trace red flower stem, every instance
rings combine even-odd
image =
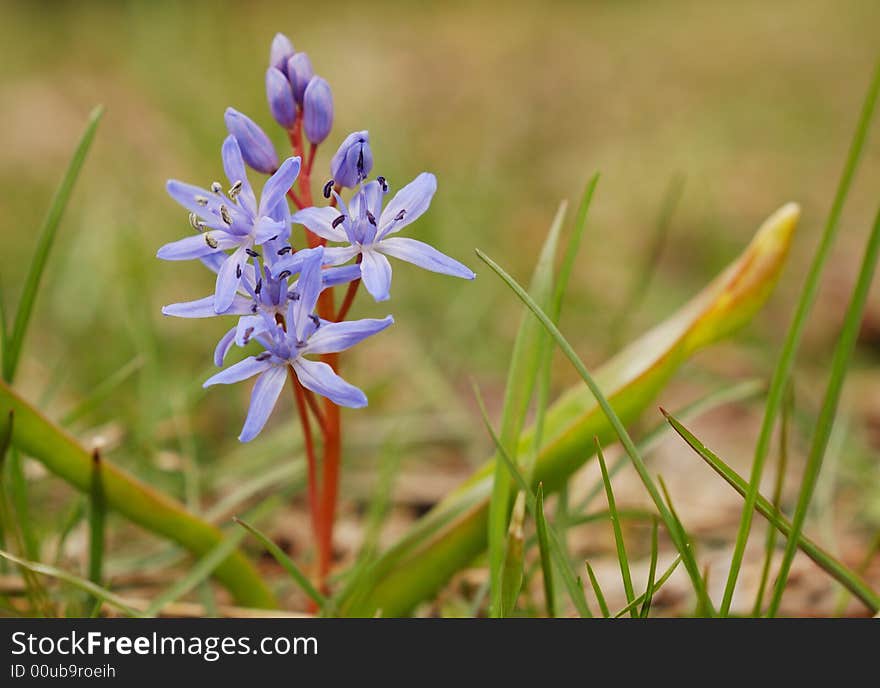
[[[350,282],[339,310],[334,320],[337,322],[341,322],[345,318],[351,307],[355,299],[361,279],[359,278]]]
[[[306,402],[320,428],[321,428],[322,434],[326,436],[327,430],[326,420],[325,420],[321,411],[314,393],[305,388],[303,389]]]
[[[323,530],[322,515],[318,502],[317,465],[312,434],[306,407],[304,390],[291,366],[288,371],[301,423],[307,459],[308,475],[307,486],[313,532],[316,543],[316,547],[319,551],[318,557],[319,563],[322,559],[320,549],[322,545],[322,539],[321,534]]]

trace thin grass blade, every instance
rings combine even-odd
[[[656,582],[650,592],[652,599],[672,575],[682,561],[681,555],[677,555],[670,565]],[[647,592],[634,599],[632,603],[627,605],[614,614],[612,618],[619,618],[631,611],[632,608],[636,608],[640,605],[644,604],[647,598]]]
[[[547,616],[551,618],[556,617],[554,583],[547,522],[544,510],[543,485],[539,484],[536,495],[535,519],[538,543],[542,572],[544,592]]]
[[[642,618],[648,618],[653,594],[653,588],[655,579],[658,556],[658,523],[655,518],[652,522],[651,555],[648,579],[644,599],[639,616]]]
[[[770,383],[764,417],[755,450],[749,483],[731,563],[720,609],[721,616],[726,616],[729,611],[748,538],[764,466],[768,452],[773,431],[807,320],[817,295],[820,279],[838,231],[840,217],[864,148],[880,90],[880,60],[878,60],[861,112],[843,171],[818,249],[814,255]]]
[[[607,604],[606,599],[599,583],[589,562],[586,562],[586,566],[589,578],[603,618],[610,618],[610,610]]]

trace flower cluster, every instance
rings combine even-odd
[[[333,98],[328,82],[314,74],[308,54],[295,51],[289,39],[279,33],[273,40],[265,88],[272,117],[287,131],[295,154],[281,161],[268,135],[249,117],[229,107],[224,116],[229,133],[220,150],[228,187],[214,181],[207,189],[171,179],[166,186],[171,197],[189,211],[189,222],[195,234],[160,247],[157,257],[173,261],[197,259],[216,274],[215,293],[198,300],[165,306],[163,314],[189,318],[235,315],[238,320],[215,347],[214,362],[221,367],[231,346],[245,347],[254,342],[261,350],[207,379],[205,386],[238,382],[258,375],[240,441],[250,441],[263,429],[289,374],[294,383],[343,407],[364,407],[368,402],[363,392],[340,377],[329,363],[308,357],[340,353],[392,324],[393,317],[344,321],[344,313],[318,312],[322,292],[346,284],[352,298],[360,281],[377,302],[390,297],[391,269],[388,256],[406,261],[431,271],[473,280],[473,271],[423,242],[395,235],[426,212],[436,190],[436,177],[423,172],[384,203],[390,183],[382,176],[369,180],[374,165],[368,131],[353,132],[344,139],[330,162],[330,179],[323,187],[324,207],[313,206],[309,178],[317,147],[330,135],[333,119]],[[258,195],[247,176],[247,167],[268,177]],[[297,246],[292,235],[294,226],[304,227],[304,242]],[[303,134],[311,147],[306,154]],[[290,199],[297,209],[291,215]]]

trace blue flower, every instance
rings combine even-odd
[[[331,177],[336,185],[346,188],[354,188],[368,177],[372,169],[373,163],[373,157],[369,142],[369,131],[359,131],[348,135],[335,153],[330,163]]]
[[[328,82],[320,77],[314,75],[309,82],[304,92],[303,101],[303,130],[310,143],[317,145],[323,142],[329,134],[332,128],[334,113],[332,93]]]
[[[224,112],[224,118],[229,134],[235,137],[240,147],[242,156],[247,165],[259,172],[266,174],[273,174],[279,165],[277,153],[271,141],[264,131],[250,118],[230,107]]]
[[[266,90],[269,107],[274,119],[285,129],[289,129],[293,126],[296,116],[296,107],[290,83],[284,73],[276,67],[270,67],[266,74]]]
[[[469,268],[422,242],[413,239],[391,236],[422,215],[428,208],[436,189],[436,177],[429,173],[421,173],[413,182],[400,189],[383,211],[382,206],[387,187],[383,177],[365,184],[357,191],[347,208],[340,196],[334,192],[339,207],[310,207],[293,214],[292,222],[303,225],[322,238],[348,245],[324,249],[324,262],[329,265],[342,265],[358,255],[360,262],[361,277],[368,292],[379,302],[390,298],[391,266],[386,256],[392,256],[431,271],[467,279],[474,279],[475,275]],[[284,259],[272,266],[276,272],[287,269]]]
[[[295,53],[294,46],[288,37],[281,33],[277,33],[274,37],[271,45],[270,52],[269,65],[278,69],[286,76],[287,72],[287,62]]]
[[[300,277],[292,295],[286,299],[286,311],[283,318],[273,317],[269,311],[262,309],[254,315],[242,317],[233,335],[227,334],[218,346],[228,348],[234,340],[241,346],[255,339],[265,350],[256,356],[250,356],[209,378],[203,385],[229,384],[258,376],[252,392],[249,410],[239,439],[244,442],[252,440],[262,430],[277,400],[290,368],[304,387],[342,406],[359,408],[367,405],[367,399],[363,392],[338,376],[328,364],[308,359],[304,356],[341,352],[393,324],[393,317],[336,323],[320,319],[314,312],[318,297],[324,286],[322,278],[323,248],[300,252],[306,256],[300,258]]]
[[[222,152],[224,168],[232,187],[225,193],[216,181],[210,190],[172,180],[167,183],[168,192],[177,202],[190,211],[190,221],[194,228],[205,232],[162,246],[157,257],[168,260],[185,260],[213,256],[212,261],[219,263],[213,304],[216,314],[225,313],[232,305],[249,257],[260,255],[253,247],[265,245],[271,255],[278,241],[285,241],[290,234],[290,216],[285,195],[297,178],[300,168],[300,157],[288,158],[265,183],[258,203],[247,177],[241,150],[235,138],[231,136],[224,141]],[[220,259],[217,255],[228,249],[234,249],[233,253]]]

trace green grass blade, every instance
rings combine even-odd
[[[651,554],[648,579],[644,599],[639,616],[642,618],[648,618],[653,594],[653,588],[655,579],[658,556],[658,523],[655,518],[652,523]]]
[[[828,574],[857,597],[874,613],[880,612],[880,595],[874,592],[866,582],[814,542],[801,533],[796,541],[803,552]],[[673,416],[665,414],[668,421],[673,428],[700,457],[743,497],[748,493],[748,482],[709,449]],[[792,524],[774,508],[770,501],[759,493],[755,503],[757,511],[762,515],[780,532],[787,537],[791,536]]]
[[[217,528],[186,511],[180,503],[156,491],[105,459],[102,465],[103,486],[108,510],[113,510],[133,522],[184,547],[197,556],[207,553],[225,537]],[[38,460],[51,472],[60,477],[84,493],[89,491],[92,472],[92,456],[75,439],[46,418],[7,385],[0,380],[0,412],[11,410],[15,413],[12,442],[21,452]],[[234,551],[216,570],[216,577],[226,586],[240,605],[259,608],[273,608],[276,600],[253,566],[240,552]]]
[[[516,450],[541,363],[543,331],[525,311],[515,342],[508,372],[500,430],[500,441],[512,451],[511,458],[517,462]],[[503,578],[505,570],[511,572],[522,568],[521,562],[511,561],[511,556],[515,557],[516,547],[508,544],[508,524],[512,499],[510,479],[504,467],[498,464],[496,468],[489,508],[488,537],[488,554],[491,586],[489,612],[492,617],[504,616]],[[553,296],[553,274],[558,242],[566,211],[566,204],[562,202],[552,223],[535,267],[530,284],[530,292],[538,302],[549,306]],[[514,532],[522,531],[520,524],[513,528]]]
[[[247,533],[245,529],[237,529],[227,535],[209,551],[204,555],[187,571],[186,575],[179,579],[166,590],[154,597],[144,614],[149,617],[157,616],[165,606],[177,600],[191,591],[207,580],[217,568],[223,562],[234,552]],[[260,520],[279,507],[282,502],[279,494],[264,501],[251,510],[250,518],[254,520]]]
[[[880,211],[879,209],[866,247],[859,273],[844,319],[842,328],[833,355],[829,380],[814,433],[792,521],[792,534],[787,542],[767,613],[772,617],[778,612],[786,585],[791,565],[797,550],[797,540],[802,530],[822,465],[837,413],[839,401],[862,320],[880,249]]]
[[[789,433],[793,402],[793,388],[790,383],[782,411],[779,441],[779,460],[773,488],[772,502],[777,518],[781,513],[781,500],[788,460]],[[762,615],[763,602],[777,539],[777,529],[773,527],[768,527],[765,542],[765,554],[755,601],[752,613],[753,617],[758,617]]]
[[[11,383],[14,378],[21,352],[22,347],[37,295],[40,283],[56,234],[57,229],[96,132],[97,127],[104,109],[99,106],[92,111],[85,131],[76,149],[62,181],[53,198],[48,212],[39,231],[36,250],[30,266],[16,312],[15,320],[4,351],[3,368],[3,379]]]
[[[631,603],[635,597],[630,569],[622,530],[611,483],[609,478],[605,458],[597,437],[595,441],[598,460],[605,489],[609,513],[615,540],[617,556],[627,603]],[[634,618],[638,615],[634,608],[631,613]]]
[[[589,578],[603,618],[610,618],[610,610],[607,604],[605,597],[593,570],[589,562],[586,562],[586,566]]]
[[[314,587],[308,578],[287,554],[267,536],[248,522],[236,517],[235,522],[256,537],[265,548],[300,587],[318,606],[324,612],[329,611],[329,600]]]
[[[89,553],[88,576],[91,581],[97,585],[101,585],[103,574],[104,548],[106,513],[106,500],[103,487],[102,472],[102,463],[99,451],[95,449],[93,453],[93,460],[91,482],[89,493]]]
[[[553,575],[547,523],[544,511],[543,490],[543,485],[539,484],[536,496],[535,520],[543,580],[543,585],[547,616],[551,618],[556,617]]]
[[[678,555],[666,570],[656,582],[650,592],[652,598],[662,587],[671,576],[682,561],[681,555]],[[627,605],[614,614],[612,618],[618,618],[628,613],[632,609],[644,604],[647,598],[647,593],[637,597],[633,602]]]
[[[482,251],[476,250],[477,254],[511,289],[532,311],[546,328],[587,385],[631,460],[644,485],[665,523],[675,544],[681,555],[699,599],[704,597],[702,576],[691,551],[680,538],[672,516],[666,507],[643,461],[624,426],[604,395],[572,347],[546,314],[512,277]]]
[[[880,90],[880,60],[878,60],[864,103],[829,215],[817,250],[814,256],[797,304],[794,316],[785,337],[782,349],[771,379],[765,411],[752,465],[748,489],[720,610],[722,616],[728,615],[749,534],[759,487],[773,431],[807,320],[818,292],[820,279],[838,231],[840,217],[860,159],[862,155]]]
[[[114,593],[90,581],[55,567],[37,562],[25,560],[5,551],[0,550],[0,556],[31,572],[59,580],[83,591],[92,597],[103,601],[131,617],[142,617],[143,613]]]
[[[562,304],[578,255],[581,243],[586,226],[586,222],[594,193],[599,180],[599,174],[595,173],[589,181],[583,193],[576,218],[575,225],[562,261],[557,280],[552,311],[553,315],[558,318],[561,312]]]
[[[592,614],[587,603],[582,584],[573,572],[555,532],[552,528],[547,528],[548,544],[555,563],[573,604],[582,617],[591,618]],[[516,485],[525,495],[526,505],[532,518],[536,518],[537,508],[536,498],[528,484],[518,468],[511,459],[505,448],[500,443],[500,439],[492,426],[479,391],[475,386],[474,391],[487,431],[495,444],[502,462],[507,468],[511,477]]]

